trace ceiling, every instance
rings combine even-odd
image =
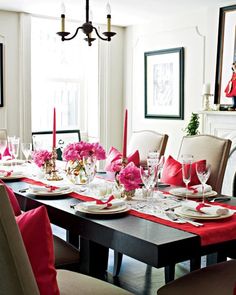
[[[116,25],[125,26],[144,23],[151,21],[166,14],[171,15],[185,11],[186,12],[191,12],[217,5],[223,6],[227,6],[227,0],[109,0],[111,6],[112,24]],[[0,9],[5,10],[26,12],[39,15],[48,16],[60,16],[61,10],[61,3],[64,2],[66,9],[66,17],[76,20],[84,21],[85,17],[85,0],[0,0]],[[102,23],[106,22],[106,6],[107,0],[90,0],[90,6],[93,16],[93,22]]]

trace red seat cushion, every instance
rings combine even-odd
[[[9,187],[0,179],[0,183],[4,185],[6,189],[8,196],[14,212],[15,216],[17,216],[21,214],[21,211],[17,198],[16,198],[14,193],[12,189]]]
[[[42,206],[26,212],[16,217],[16,220],[20,230],[24,243],[36,280],[41,295],[59,295],[59,291],[56,279],[56,271],[54,265],[54,255],[53,238],[49,219],[47,214],[46,207]]]
[[[163,169],[161,180],[161,182],[163,182],[171,185],[180,186],[185,186],[185,185],[182,179],[182,164],[176,160],[171,156],[169,156],[165,162]],[[206,160],[199,160],[201,161],[193,162],[192,165],[191,176],[191,180],[189,184],[190,186],[193,185],[200,184],[200,182],[196,173],[196,163],[206,163]]]

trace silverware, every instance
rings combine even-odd
[[[197,227],[201,226],[205,225],[204,224],[190,220],[186,218],[178,216],[172,211],[165,211],[166,216],[173,221],[177,221],[175,222],[181,221],[185,222]]]

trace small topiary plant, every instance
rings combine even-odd
[[[199,126],[199,115],[195,113],[192,113],[190,121],[186,128],[183,130],[185,131],[187,136],[195,135],[199,134],[198,128]]]

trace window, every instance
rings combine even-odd
[[[98,43],[96,40],[90,48],[83,39],[85,35],[80,32],[74,40],[62,42],[56,32],[60,30],[60,20],[32,17],[31,30],[31,60],[32,82],[31,86],[32,90],[32,131],[44,131],[52,129],[53,106],[56,106],[57,116],[57,130],[74,129],[79,129],[83,132],[86,132],[88,123],[87,122],[87,101],[91,102],[92,99],[93,108],[98,108]],[[66,28],[73,33],[78,24],[66,21]],[[97,126],[97,119],[95,115],[89,125]]]

